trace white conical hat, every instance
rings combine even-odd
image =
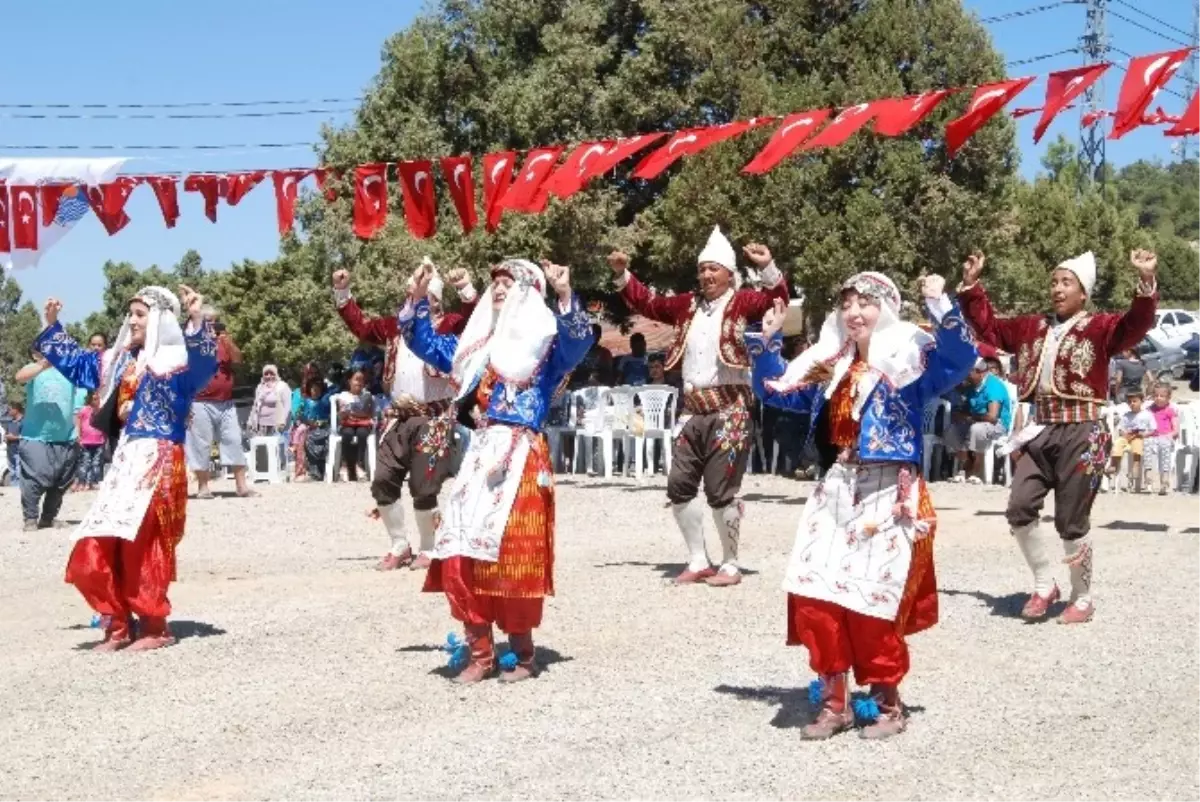
[[[704,248],[699,254],[698,263],[711,262],[721,265],[732,273],[736,275],[736,254],[732,245],[720,230],[719,226],[715,226]]]
[[[1074,273],[1082,286],[1086,296],[1091,297],[1096,280],[1096,264],[1093,252],[1089,251],[1081,255],[1065,261],[1057,265],[1056,269],[1065,269]]]

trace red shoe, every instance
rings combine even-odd
[[[698,571],[686,570],[677,576],[674,580],[674,584],[678,585],[693,584],[705,582],[711,577],[716,576],[716,570],[710,566]]]
[[[112,653],[127,647],[131,642],[128,637],[123,637],[117,638],[107,637],[103,640],[92,647],[91,651],[99,653]]]
[[[1057,619],[1060,624],[1080,624],[1085,623],[1091,620],[1094,614],[1094,605],[1089,601],[1085,607],[1080,607],[1073,603],[1069,604],[1066,609]]]
[[[432,560],[425,554],[419,554],[409,567],[412,570],[426,570],[430,567]]]
[[[709,586],[716,587],[726,587],[738,585],[742,580],[741,572],[732,574],[721,572],[717,572],[716,574],[705,579],[705,583]]]
[[[133,652],[139,652],[153,650],[170,646],[176,644],[176,639],[169,635],[152,635],[139,638],[129,645],[126,651]]]
[[[413,555],[410,547],[405,547],[404,551],[398,555],[388,553],[376,566],[376,570],[381,571],[391,571],[410,564],[413,560]]]
[[[822,676],[823,687],[819,711],[814,721],[801,729],[801,739],[806,740],[825,740],[854,726],[854,714],[850,707],[846,673],[841,673],[836,675]]]
[[[1049,607],[1060,599],[1060,591],[1056,584],[1047,596],[1043,597],[1035,593],[1031,595],[1021,611],[1021,617],[1027,620],[1038,620],[1044,618],[1048,613]]]
[[[492,628],[490,624],[477,627],[470,626],[466,628],[467,641],[470,651],[470,663],[452,680],[458,684],[476,684],[494,675],[496,666]]]

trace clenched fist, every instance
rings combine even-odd
[[[457,267],[449,270],[446,274],[446,280],[457,290],[462,290],[471,284],[471,277],[467,270],[461,267]]]
[[[337,291],[342,292],[349,288],[350,280],[350,275],[348,271],[344,269],[338,269],[332,275],[332,281],[333,289]]]
[[[921,292],[925,298],[935,300],[941,298],[945,293],[945,279],[938,275],[923,276],[919,279]]]
[[[623,252],[614,250],[607,256],[607,262],[615,277],[619,277],[625,273],[628,269],[630,260],[629,256]]]
[[[766,312],[762,320],[762,331],[764,339],[768,340],[781,330],[786,319],[787,311],[787,306],[784,300],[776,298],[771,309]]]
[[[962,282],[964,286],[970,286],[976,283],[980,278],[984,268],[986,258],[982,252],[977,250],[971,254],[963,264],[962,269]]]
[[[569,298],[571,294],[570,279],[570,271],[568,267],[551,263],[546,260],[542,260],[542,266],[548,281],[553,288],[560,299],[564,299]]]
[[[51,297],[45,302],[44,313],[45,323],[47,327],[52,325],[57,322],[58,316],[63,306],[62,302],[55,298]]]
[[[756,243],[750,243],[743,247],[743,252],[748,259],[760,270],[767,267],[772,262],[772,256],[768,247],[762,244]]]
[[[1140,281],[1146,284],[1151,284],[1155,281],[1157,264],[1157,257],[1155,253],[1151,251],[1140,249],[1132,251],[1130,258],[1131,264],[1138,270]]]

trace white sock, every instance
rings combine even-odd
[[[380,516],[391,542],[390,554],[397,556],[401,555],[408,546],[404,525],[404,512],[403,507],[399,502],[388,505],[379,505]]]
[[[722,564],[719,572],[726,574],[735,575],[741,572],[737,563],[740,537],[740,526],[744,510],[740,501],[736,500],[724,508],[712,509],[712,516],[721,541],[722,549]]]
[[[1091,539],[1088,535],[1075,540],[1062,540],[1066,561],[1070,562],[1071,596],[1071,600],[1077,607],[1086,608],[1091,602],[1090,590],[1093,566],[1093,548]],[[1071,562],[1077,558],[1077,562]]]
[[[1041,535],[1037,522],[1020,527],[1013,528],[1012,532],[1034,576],[1034,592],[1041,597],[1047,596],[1054,586],[1054,578],[1046,541]]]
[[[689,553],[689,559],[688,570],[697,572],[711,566],[706,552],[703,529],[703,512],[698,501],[694,499],[686,503],[673,505],[672,510],[677,524],[682,534]]]
[[[414,516],[419,536],[419,554],[429,554],[434,548],[437,525],[439,518],[438,507],[430,510],[414,510]]]

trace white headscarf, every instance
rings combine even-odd
[[[864,375],[855,391],[854,418],[858,419],[863,405],[881,377],[895,387],[903,387],[920,377],[924,369],[926,349],[933,346],[934,338],[915,325],[900,320],[901,297],[895,284],[886,276],[877,272],[869,271],[854,275],[841,286],[843,291],[850,289],[879,303],[880,315],[870,339],[867,362],[870,369]],[[788,392],[803,386],[806,378],[815,366],[823,364],[832,369],[832,376],[825,389],[826,398],[831,396],[854,360],[856,348],[842,322],[840,310],[835,310],[826,317],[818,342],[792,361],[779,379],[765,382],[767,387],[776,392]]]
[[[159,376],[171,375],[187,366],[188,358],[183,332],[178,321],[180,302],[174,293],[164,287],[148,286],[141,289],[129,302],[140,301],[148,307],[149,312],[146,323],[144,343],[136,358],[136,372],[140,375],[147,369]],[[113,346],[102,357],[102,372],[100,392],[101,405],[107,402],[112,393],[119,385],[126,357],[131,345],[130,316],[128,313]]]
[[[490,284],[472,314],[461,337],[453,359],[451,375],[457,390],[457,400],[473,389],[489,363],[510,391],[515,391],[532,378],[544,361],[557,332],[555,316],[545,303],[546,279],[540,267],[530,261],[522,259],[508,259],[493,270],[493,274],[509,275],[514,281],[500,310],[493,309],[493,288]]]

